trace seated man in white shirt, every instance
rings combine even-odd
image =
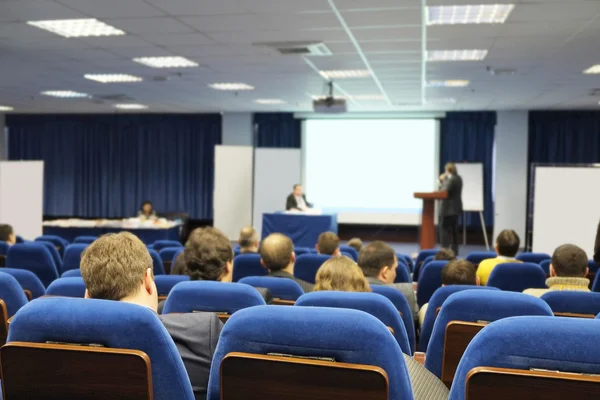
[[[306,196],[303,192],[302,185],[298,184],[293,185],[293,192],[287,197],[286,204],[286,210],[289,211],[289,210],[304,211],[312,207],[312,205],[306,200]]]

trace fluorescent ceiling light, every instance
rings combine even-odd
[[[484,59],[487,56],[488,50],[475,49],[473,50],[437,50],[427,51],[427,59],[429,62],[450,61],[479,61]]]
[[[385,96],[381,95],[371,94],[366,94],[364,95],[354,95],[350,97],[354,100],[361,101],[386,101]]]
[[[464,87],[468,85],[470,81],[466,80],[432,80],[427,82],[427,87],[437,88],[442,87]]]
[[[115,36],[125,35],[125,32],[96,19],[67,19],[63,20],[54,20],[32,21],[28,21],[27,24],[46,30],[61,36],[69,38],[76,37],[92,37]]]
[[[177,56],[171,57],[148,57],[134,58],[133,61],[143,64],[150,67],[157,68],[177,68],[198,67],[199,64],[186,58]]]
[[[89,97],[89,95],[84,93],[76,92],[68,90],[62,90],[58,91],[45,91],[41,93],[42,95],[55,97],[62,98],[80,98]]]
[[[372,73],[368,70],[324,70],[319,72],[324,78],[329,79],[337,79],[358,78],[362,78],[369,77]]]
[[[119,109],[128,110],[141,110],[146,109],[149,107],[148,106],[140,104],[115,104],[115,107]]]
[[[113,83],[134,82],[141,82],[143,79],[139,77],[131,75],[125,74],[85,74],[84,78],[95,81],[103,83]]]
[[[439,6],[432,6],[427,8],[427,25],[444,25],[467,24],[487,24],[504,23],[514,8],[515,4],[486,4],[484,5],[461,5]]]
[[[582,72],[585,74],[600,74],[600,64],[599,64],[591,67],[584,71]]]
[[[0,106],[0,111],[13,111],[14,109],[13,107],[7,106]]]
[[[427,100],[426,103],[426,104],[433,105],[439,105],[456,104],[456,99],[452,98],[442,98],[438,99]]]
[[[285,101],[281,99],[257,99],[253,101],[255,102],[255,103],[263,105],[277,105],[286,104],[286,101]]]
[[[254,90],[254,87],[250,85],[243,83],[214,83],[209,85],[212,89],[226,91],[231,91],[250,90]]]

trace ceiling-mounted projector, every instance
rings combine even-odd
[[[335,98],[333,95],[333,81],[328,81],[329,92],[328,96],[316,99],[313,102],[313,108],[314,112],[319,113],[343,113],[347,111],[347,104],[345,98]]]

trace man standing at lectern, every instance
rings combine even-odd
[[[455,163],[448,163],[445,168],[445,172],[440,177],[440,191],[444,191],[448,192],[448,197],[441,202],[440,213],[440,226],[441,246],[444,248],[451,248],[457,256],[458,254],[459,239],[458,222],[459,216],[463,213],[462,196],[462,191],[463,183],[462,178],[458,175]]]

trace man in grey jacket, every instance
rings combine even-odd
[[[440,177],[440,191],[445,191],[449,194],[446,199],[442,200],[440,208],[440,238],[442,248],[450,248],[454,251],[455,255],[459,255],[459,234],[458,223],[459,217],[463,212],[462,194],[463,182],[454,163],[448,163],[445,168],[445,172]]]

